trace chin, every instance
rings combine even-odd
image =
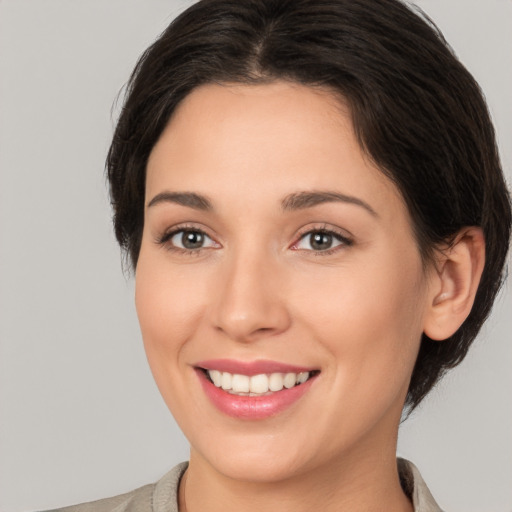
[[[246,450],[235,453],[235,451],[212,454],[208,454],[207,462],[219,473],[228,478],[235,480],[256,483],[275,483],[284,481],[305,471],[305,461],[293,457],[293,453],[285,457],[274,454],[270,454],[257,449],[255,450]]]

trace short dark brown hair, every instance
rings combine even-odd
[[[464,226],[480,226],[485,236],[486,263],[472,311],[458,331],[446,341],[436,342],[424,335],[405,403],[412,411],[444,373],[461,362],[487,316],[502,282],[504,265],[510,237],[511,208],[498,154],[493,126],[480,88],[471,75],[455,56],[437,28],[425,15],[414,11],[398,0],[201,0],[179,15],[139,60],[128,84],[124,106],[118,121],[107,162],[116,237],[129,256],[132,266],[136,268],[143,228],[146,163],[151,151],[180,101],[199,85],[212,82],[253,84],[282,79],[308,85],[326,87],[340,95],[350,107],[353,123],[362,148],[399,189],[407,204],[424,261],[429,261],[435,247],[450,240]]]

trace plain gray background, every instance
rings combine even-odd
[[[7,512],[38,510],[114,495],[155,480],[176,463],[187,458],[187,444],[160,397],[146,363],[133,304],[133,281],[121,274],[121,258],[112,233],[103,168],[113,124],[111,114],[112,103],[142,51],[190,1],[138,0],[0,0],[0,511]],[[439,385],[417,413],[402,426],[398,453],[416,462],[440,505],[450,512],[512,512],[512,320],[512,299],[510,279],[490,320],[465,362]],[[512,164],[512,1],[506,0],[425,0],[418,2],[435,21],[485,91],[498,133],[503,161],[510,183]]]

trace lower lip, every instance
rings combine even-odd
[[[277,415],[299,400],[311,387],[312,381],[316,379],[316,375],[304,383],[289,389],[284,388],[283,390],[266,395],[256,396],[244,396],[232,394],[217,387],[208,379],[202,370],[196,369],[198,375],[202,386],[207,396],[216,407],[222,412],[232,417],[241,419],[254,420],[263,419]]]

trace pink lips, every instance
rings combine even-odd
[[[225,414],[240,419],[253,420],[264,419],[278,414],[286,409],[299,400],[311,387],[317,375],[313,376],[303,384],[287,389],[258,396],[244,396],[232,394],[217,387],[208,379],[203,370],[207,369],[251,376],[260,374],[281,373],[297,373],[311,371],[314,369],[285,364],[272,361],[264,361],[244,362],[225,359],[199,361],[195,366],[198,377],[207,396],[216,408]]]

